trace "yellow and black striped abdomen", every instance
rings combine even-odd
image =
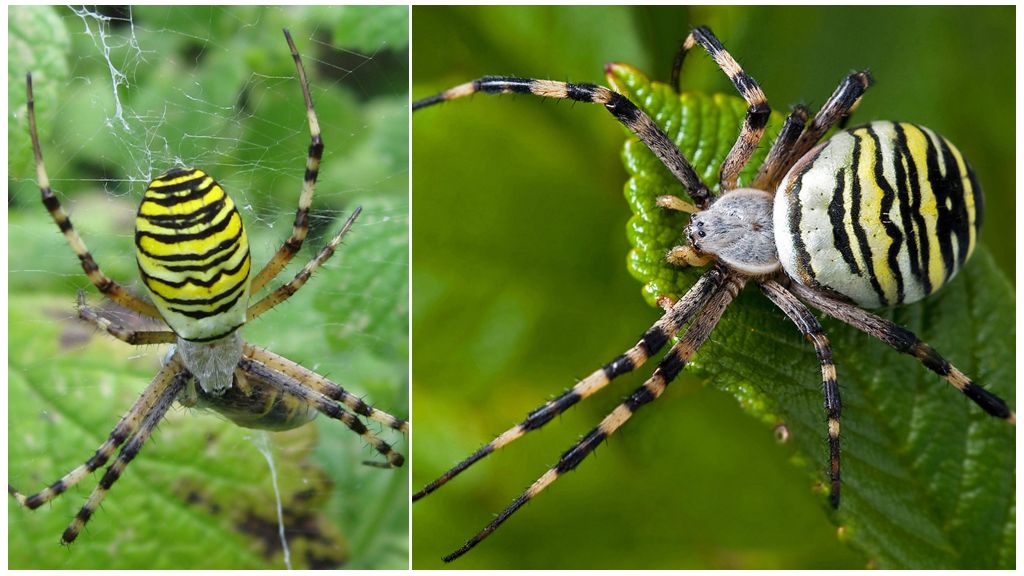
[[[165,320],[180,338],[195,341],[209,341],[224,337],[245,323],[249,292],[250,257],[248,241],[240,215],[229,197],[218,183],[200,169],[175,168],[156,178],[147,189],[137,215],[135,237],[137,260],[143,281],[153,301]]]
[[[774,208],[775,236],[780,259],[787,274],[808,287],[828,289],[846,296],[863,307],[879,307],[914,302],[940,289],[964,264],[976,245],[982,219],[982,195],[972,170],[955,146],[931,130],[914,124],[879,121],[835,134],[801,159],[787,174],[777,191]]]

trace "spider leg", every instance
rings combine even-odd
[[[869,88],[873,81],[867,70],[853,73],[846,76],[815,116],[797,142],[788,152],[784,160],[779,167],[778,173],[783,175],[819,141],[826,132],[846,117],[857,107],[864,92]]]
[[[361,212],[361,207],[357,207],[347,220],[341,229],[327,245],[323,247],[319,253],[299,271],[291,281],[283,285],[264,297],[256,303],[250,306],[247,312],[247,321],[251,321],[278,304],[288,299],[306,283],[314,271],[334,254],[338,246],[351,227],[354,222]]]
[[[698,253],[691,245],[682,245],[673,247],[666,256],[666,261],[670,264],[681,267],[691,266],[692,267],[701,267],[706,265],[714,259],[710,256]]]
[[[501,434],[413,495],[411,500],[415,501],[431,493],[480,460],[524,435],[545,425],[555,417],[603,388],[615,378],[631,371],[644,364],[649,357],[659,351],[694,315],[723,284],[726,280],[726,271],[716,265],[708,271],[650,328],[633,347],[577,383],[574,387],[529,413],[526,419]]]
[[[444,562],[451,562],[469,551],[492,533],[513,514],[562,475],[576,468],[600,444],[616,431],[642,406],[658,398],[669,384],[679,373],[699,347],[703,344],[729,304],[738,292],[745,280],[732,276],[728,282],[715,293],[692,323],[678,343],[673,346],[661,361],[651,377],[608,415],[601,423],[561,456],[559,462],[547,471],[482,530],[453,553],[443,558]]]
[[[283,32],[294,60],[306,108],[311,140],[308,151],[302,191],[300,197],[291,235],[253,279],[251,285],[251,293],[255,294],[261,289],[282,270],[300,249],[308,232],[308,217],[324,147],[317,117],[310,92],[309,85],[299,53],[287,28]]]
[[[680,91],[679,76],[686,54],[697,44],[704,48],[728,77],[740,94],[749,104],[741,131],[734,145],[720,167],[719,180],[722,191],[734,189],[740,172],[752,156],[764,133],[770,114],[770,107],[762,90],[755,80],[745,72],[710,29],[702,26],[692,30],[681,46],[673,65],[671,82],[676,91]]]
[[[389,414],[373,407],[335,383],[312,371],[307,369],[296,363],[271,352],[248,344],[243,344],[243,355],[273,370],[284,374],[298,382],[303,382],[328,398],[332,400],[340,402],[357,414],[378,422],[403,433],[408,433],[409,425],[407,421]]]
[[[327,396],[284,373],[276,372],[269,367],[253,359],[243,356],[238,366],[243,372],[254,374],[284,391],[306,402],[328,417],[342,422],[351,430],[360,436],[387,460],[387,464],[368,463],[375,466],[393,468],[402,467],[405,457],[393,450],[391,446],[366,427],[358,417],[344,409]]]
[[[26,75],[28,120],[42,202],[65,237],[70,247],[78,257],[82,267],[91,282],[100,292],[113,301],[142,315],[154,318],[162,317],[152,304],[144,301],[133,295],[119,284],[104,274],[73,226],[69,218],[63,210],[59,201],[51,189],[43,158],[37,131],[31,73]]]
[[[808,116],[808,109],[802,105],[796,105],[785,121],[765,160],[761,166],[752,184],[753,188],[769,191],[773,193],[782,175],[780,169],[789,152],[798,140],[805,127]]]
[[[161,369],[150,384],[132,406],[127,413],[123,415],[106,440],[87,461],[37,493],[26,496],[9,485],[9,493],[20,505],[33,510],[56,498],[90,474],[104,465],[118,448],[130,437],[153,410],[161,396],[173,384],[175,379],[181,372],[182,366],[176,357]]]
[[[838,508],[840,501],[840,433],[841,399],[836,377],[836,370],[832,360],[833,355],[830,343],[819,321],[791,292],[773,280],[759,282],[762,290],[774,304],[782,310],[813,345],[820,362],[824,403],[828,421],[828,437],[830,457],[829,475],[831,484],[830,499],[833,508]]]
[[[995,417],[1004,419],[1015,426],[1015,414],[1000,397],[979,386],[908,329],[850,304],[826,296],[797,283],[792,283],[792,290],[799,297],[808,302],[814,307],[882,341],[898,351],[915,357],[927,368],[942,377],[986,412]]]
[[[497,76],[487,76],[455,87],[435,95],[413,102],[413,111],[432,105],[477,93],[493,94],[514,93],[600,104],[648,147],[681,183],[697,206],[703,208],[710,204],[713,195],[677,147],[649,116],[624,96],[604,87],[592,84],[576,84],[547,80]]]
[[[86,305],[84,290],[79,290],[77,305],[79,318],[92,324],[99,329],[104,331],[118,339],[131,345],[146,345],[153,344],[176,343],[177,337],[175,333],[169,330],[151,331],[143,331],[131,330],[114,322],[100,313]]]

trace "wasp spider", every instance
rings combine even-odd
[[[477,534],[443,560],[452,561],[472,549],[534,497],[580,463],[642,407],[658,399],[706,340],[730,303],[747,283],[755,283],[813,345],[820,364],[830,462],[827,470],[830,504],[840,507],[840,396],[830,341],[807,304],[858,329],[921,362],[988,413],[1015,425],[1015,414],[1003,400],[978,385],[910,331],[863,309],[900,305],[917,301],[940,289],[962,268],[975,246],[982,219],[982,195],[974,174],[956,146],[926,127],[880,120],[821,139],[829,130],[844,123],[872,82],[868,72],[851,72],[811,119],[806,108],[798,105],[787,118],[750,187],[738,187],[738,178],[763,138],[770,112],[764,93],[708,28],[700,27],[687,35],[672,69],[675,87],[686,54],[698,45],[711,56],[748,104],[742,127],[718,174],[721,193],[716,196],[669,138],[646,113],[621,94],[597,85],[501,76],[486,76],[413,103],[414,110],[474,94],[524,94],[601,105],[650,149],[684,187],[690,200],[668,195],[657,198],[661,208],[693,214],[684,232],[688,241],[667,253],[669,264],[710,267],[678,301],[660,298],[665,313],[632,347],[561,394],[530,412],[522,422],[501,434],[416,493],[413,501],[428,495],[486,456],[544,425],[579,402],[595,394],[619,376],[636,369],[668,345],[669,349],[649,378]]]
[[[330,380],[283,357],[244,342],[238,329],[292,296],[334,252],[361,212],[358,207],[331,241],[290,280],[250,304],[250,299],[277,277],[302,246],[308,231],[308,216],[324,145],[302,62],[288,29],[283,31],[294,60],[305,103],[311,137],[303,185],[291,235],[263,268],[252,278],[249,245],[240,214],[223,188],[201,169],[176,167],[155,178],[146,190],[136,218],[136,258],[149,301],[132,294],[101,271],[50,188],[37,135],[31,75],[27,77],[28,116],[42,202],[66,238],[93,285],[110,300],[141,315],[164,321],[168,330],[132,331],[87,305],[81,292],[78,305],[79,317],[130,345],[173,344],[162,369],[90,459],[43,490],[27,496],[9,485],[9,492],[21,506],[34,509],[57,497],[108,462],[122,448],[61,538],[64,544],[73,542],[112,487],[174,402],[216,410],[239,426],[273,430],[291,429],[309,422],[319,413],[342,422],[383,456],[383,462],[367,463],[382,467],[400,467],[405,458],[367,427],[361,418],[372,420],[403,433],[408,432],[408,422],[374,408]]]

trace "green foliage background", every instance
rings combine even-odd
[[[624,229],[629,213],[621,193],[627,176],[620,162],[623,131],[606,113],[592,106],[519,97],[476,97],[421,112],[414,117],[414,337],[415,487],[421,486],[540,404],[624,349],[657,317],[622,264],[629,249]],[[1014,137],[1014,8],[790,8],[416,8],[413,13],[414,99],[489,73],[603,83],[603,64],[620,60],[664,81],[679,42],[691,26],[709,24],[763,89],[777,111],[799,101],[818,107],[848,71],[868,67],[877,79],[853,121],[883,119],[916,121],[941,131],[968,155],[986,192],[987,211],[983,238],[994,258],[982,253],[958,288],[896,316],[966,369],[993,377],[991,383],[1013,402],[1013,299],[1007,277],[1014,273]],[[855,549],[841,545],[821,494],[812,490],[824,464],[824,446],[808,460],[797,448],[815,444],[814,429],[790,420],[798,440],[780,446],[767,425],[742,413],[733,397],[702,388],[702,380],[687,374],[577,471],[559,481],[454,567],[591,568],[803,568],[889,566],[1013,565],[1013,526],[985,546],[1011,551],[1009,557],[970,556],[980,543],[955,542],[935,554],[936,533],[923,531],[920,509],[881,509],[891,528],[872,537],[891,540],[903,556],[884,555],[849,528],[859,509],[852,498],[837,518]],[[906,460],[941,471],[963,434],[949,426],[994,435],[999,477],[1012,476],[1013,430],[991,428],[982,414],[915,363],[834,322],[828,322],[844,390],[899,386],[922,393],[878,406],[848,404],[843,424],[848,455],[877,444],[860,433],[887,417],[912,424],[916,405],[952,416],[939,428],[924,427],[901,455],[882,447],[872,458]],[[482,463],[413,508],[414,567],[431,567],[480,528],[643,379],[647,368]],[[717,334],[700,362],[701,374],[744,400],[744,406],[768,422],[773,408],[753,401],[790,397],[797,413],[817,410],[814,355],[780,314],[767,311],[757,294],[746,294],[732,311],[734,326]],[[955,486],[938,498],[926,487],[861,466],[853,456],[844,461],[847,473],[916,496],[928,518],[950,518],[943,530],[970,522],[1001,528],[1014,496],[982,491],[960,501]],[[733,93],[732,87],[706,56],[694,54],[683,71],[686,90]],[[735,376],[752,370],[766,375],[746,386]],[[791,374],[800,374],[800,388],[786,387]],[[956,337],[970,330],[971,345]]]
[[[406,7],[346,8],[183,7],[138,7],[122,13],[76,14],[66,8],[11,8],[9,12],[9,157],[9,482],[25,491],[37,490],[88,458],[158,369],[164,347],[134,349],[79,324],[74,314],[75,291],[84,287],[92,305],[101,301],[39,201],[24,111],[24,72],[34,71],[40,135],[52,185],[106,274],[137,288],[132,238],[134,212],[147,180],[178,162],[204,167],[231,193],[245,218],[256,263],[265,262],[291,230],[309,139],[300,89],[281,28],[289,26],[305,61],[326,147],[306,246],[286,274],[290,277],[337,229],[357,204],[365,210],[339,252],[295,297],[245,329],[246,338],[329,376],[383,409],[407,418],[408,392],[408,12]],[[8,503],[10,568],[282,568],[273,489],[266,461],[256,448],[263,433],[238,428],[219,417],[175,408],[112,491],[77,542],[63,550],[58,538],[99,478],[98,474],[39,511],[26,511]],[[319,417],[312,426],[268,436],[283,499],[294,567],[405,568],[408,561],[408,470],[384,471],[359,465],[373,453],[340,423]],[[116,117],[110,68],[101,53],[109,46],[109,61],[128,81],[117,88],[125,123]],[[392,430],[381,433],[407,455],[408,443]]]

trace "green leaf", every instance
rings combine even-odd
[[[64,82],[68,75],[67,59],[70,43],[68,32],[63,21],[58,15],[55,8],[47,6],[11,6],[8,13],[9,54],[8,63],[8,97],[9,109],[16,112],[8,123],[8,167],[11,175],[25,173],[34,166],[31,152],[27,121],[12,121],[25,118],[26,90],[25,77],[30,71],[33,76],[37,118],[41,139],[49,132],[48,127],[57,107],[60,83]]]
[[[840,538],[866,553],[875,565],[885,568],[1012,568],[1015,564],[1014,427],[990,417],[917,362],[836,321],[823,322],[832,341],[843,399],[843,501],[839,512],[830,512],[822,495],[822,507],[840,529]],[[814,486],[822,484],[827,457],[819,370],[813,351],[786,318],[750,287],[729,310],[693,363],[707,382],[735,396],[745,410],[771,427],[784,423]],[[1013,336],[1014,298],[1012,288],[982,245],[968,267],[949,286],[923,302],[881,314],[921,335],[976,381],[1015,405]],[[650,81],[631,66],[616,65],[607,77],[615,88],[643,107],[681,148],[707,183],[716,181],[718,167],[738,133],[745,106],[741,99],[729,96],[675,95],[668,85]],[[664,253],[679,242],[686,215],[667,214],[653,203],[657,194],[686,194],[646,147],[632,139],[622,153],[630,178],[624,190],[634,216],[629,222],[630,270],[644,285],[643,294],[650,303],[656,295],[681,296],[702,270],[672,268],[664,262]],[[776,134],[782,117],[775,115],[768,129],[769,138]],[[763,158],[767,145],[744,173],[749,176]]]
[[[334,36],[341,47],[357,50],[366,54],[372,54],[383,49],[400,50],[408,46],[408,33],[409,11],[405,6],[343,6],[334,26]]]

